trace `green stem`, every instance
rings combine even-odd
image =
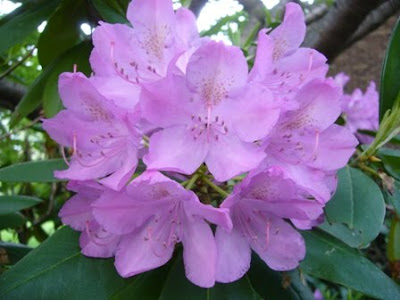
[[[362,170],[370,174],[379,178],[381,178],[380,174],[372,168],[367,166],[364,164],[358,164],[358,167]]]
[[[196,181],[199,177],[200,175],[197,173],[195,173],[191,178],[187,184],[185,188],[188,190],[192,189],[192,188]]]
[[[211,180],[204,176],[202,179],[206,184],[207,184],[213,189],[221,195],[225,197],[229,196],[229,193],[224,190],[213,183]]]

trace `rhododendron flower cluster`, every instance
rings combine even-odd
[[[372,80],[364,93],[364,95],[360,89],[356,89],[350,94],[344,94],[342,97],[342,110],[345,121],[345,127],[355,134],[360,141],[364,143],[371,143],[372,138],[364,134],[357,133],[358,130],[367,130],[374,131],[378,130],[379,124],[379,96],[375,84]],[[335,80],[344,88],[350,78],[345,73],[336,74]]]
[[[200,287],[212,287],[216,282],[232,282],[242,277],[249,270],[252,250],[272,269],[282,271],[296,268],[306,253],[304,240],[296,229],[309,229],[323,221],[323,208],[336,189],[336,171],[346,165],[358,142],[349,130],[334,123],[341,113],[342,85],[333,79],[325,77],[328,69],[325,57],[315,50],[300,47],[305,35],[304,15],[299,5],[291,3],[286,6],[283,22],[273,30],[260,30],[254,66],[251,71],[240,48],[200,37],[196,28],[195,18],[189,10],[181,8],[174,12],[171,0],[135,0],[129,5],[127,15],[130,25],[100,23],[93,34],[94,48],[90,60],[94,74],[88,78],[79,72],[61,74],[59,88],[65,109],[53,118],[44,121],[43,127],[61,146],[69,148],[68,169],[56,172],[56,177],[71,180],[67,187],[76,193],[59,212],[62,221],[81,233],[80,244],[84,255],[95,257],[115,257],[115,266],[121,276],[128,277],[162,266],[173,256],[177,244],[182,243],[186,277]]]

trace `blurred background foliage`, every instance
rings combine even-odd
[[[91,33],[100,20],[112,23],[127,23],[125,15],[129,0],[34,0],[16,1],[0,0],[0,220],[0,272],[5,272],[30,251],[42,243],[62,225],[57,214],[62,205],[71,195],[65,188],[65,183],[54,180],[52,170],[64,167],[59,148],[41,128],[40,119],[53,116],[62,108],[57,89],[58,75],[77,66],[78,70],[90,76],[89,56],[92,48]],[[306,283],[308,292],[294,287],[295,292],[288,292],[285,274],[279,274],[277,290],[287,292],[287,299],[312,299],[308,291],[320,291],[326,299],[368,299],[367,295],[388,300],[391,295],[400,295],[399,290],[383,295],[347,278],[359,274],[346,274],[345,260],[352,258],[349,268],[363,272],[376,272],[380,270],[396,281],[400,280],[400,154],[395,141],[384,149],[375,149],[367,161],[354,165],[365,173],[349,168],[341,171],[343,177],[351,176],[359,186],[343,186],[338,189],[342,193],[351,193],[356,196],[365,188],[371,197],[354,201],[370,210],[383,210],[373,223],[362,224],[363,215],[356,217],[355,222],[343,230],[344,222],[339,212],[330,209],[330,224],[325,223],[322,229],[337,238],[333,247],[337,250],[339,269],[344,268],[342,273],[323,261],[312,262],[306,261],[301,268],[304,272],[299,274],[290,273],[288,284],[296,287],[296,282]],[[390,0],[363,1],[316,0],[312,1],[295,1],[303,6],[309,26],[305,45],[316,48],[326,55],[332,64],[339,55],[346,51],[392,17],[399,14],[400,1]],[[218,8],[218,1],[184,0],[174,2],[175,7],[184,6],[191,8],[198,17],[201,35],[220,39],[242,48],[251,66],[254,55],[255,38],[260,28],[265,27],[273,28],[279,24],[286,1],[263,1],[258,0],[222,1],[226,9]],[[306,241],[321,250],[309,255],[323,255],[323,246],[329,244],[331,239],[317,231],[316,235],[306,234]],[[360,242],[348,237],[350,227],[351,235],[357,235],[356,230],[361,229],[366,234],[375,230],[371,238],[360,237]],[[368,281],[372,285],[387,281],[377,273]],[[354,256],[361,254],[373,261],[374,267]],[[385,110],[391,108],[395,101],[393,97],[384,104]],[[379,56],[383,56],[386,45],[381,45]],[[332,273],[322,271],[324,267],[335,269]],[[352,18],[352,14],[358,16],[347,23],[344,17]],[[389,65],[396,65],[400,59],[389,61]],[[262,283],[256,292],[262,296]],[[400,46],[400,37],[394,36],[396,43]],[[335,48],[330,46],[331,41],[336,41]],[[396,79],[388,79],[390,86]],[[260,271],[252,267],[253,274]],[[74,235],[70,232],[59,235]],[[389,290],[395,288],[389,284]],[[346,203],[340,209],[345,209]]]

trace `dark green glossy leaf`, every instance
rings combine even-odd
[[[235,282],[228,284],[224,284],[216,283],[214,287],[209,289],[201,288],[189,282],[185,275],[183,262],[181,257],[179,257],[173,267],[172,267],[166,280],[159,299],[166,300],[172,299],[209,300],[215,299],[216,300],[256,300],[261,298],[254,290],[251,285],[247,276]]]
[[[92,46],[90,41],[85,41],[70,49],[60,57],[47,66],[41,74],[32,84],[25,95],[18,104],[12,116],[10,123],[11,127],[15,126],[22,118],[27,116],[40,106],[43,103],[46,116],[50,117],[56,114],[62,107],[61,101],[58,92],[58,78],[61,73],[65,71],[73,71],[73,65],[77,63],[78,70],[88,75],[89,75],[91,71],[89,63],[89,57]]]
[[[60,181],[54,178],[53,173],[55,170],[59,170],[66,169],[66,165],[63,159],[52,159],[50,160],[38,161],[34,161],[16,164],[0,169],[0,181],[7,182],[49,182]]]
[[[15,228],[17,228],[23,225],[28,221],[26,219],[21,213],[17,212],[15,213],[8,214],[6,215],[2,215],[0,218],[0,229]]]
[[[113,265],[113,259],[98,259],[85,257],[80,252],[78,240],[79,233],[75,232],[65,226],[57,232],[37,248],[32,251],[8,271],[0,276],[0,299],[60,299],[61,296],[64,299],[107,299],[134,279],[123,279],[117,274]]]
[[[315,230],[310,232],[304,231],[302,234],[306,242],[307,252],[305,260],[301,262],[300,267],[304,272],[321,279],[340,284],[375,298],[391,300],[396,299],[400,299],[400,287],[395,283],[391,279],[369,260],[361,255],[358,251],[353,249],[325,233]]]
[[[400,222],[397,218],[393,218],[388,237],[387,252],[387,254],[389,261],[393,262],[400,261]]]
[[[22,244],[18,244],[10,243],[0,242],[0,251],[1,249],[5,252],[7,259],[8,263],[6,264],[15,264],[32,250],[32,248]]]
[[[265,299],[285,299],[290,300],[294,299],[299,300],[314,300],[313,293],[305,283],[306,282],[301,281],[298,270],[284,273],[272,270],[255,254],[252,255],[251,268],[247,274],[252,286],[257,293]]]
[[[28,208],[36,205],[42,202],[42,200],[34,197],[29,196],[25,196],[16,195],[12,196],[0,196],[0,216],[16,212],[20,210]]]
[[[114,300],[135,299],[144,299],[148,300],[155,299],[155,300],[159,299],[160,294],[165,281],[169,271],[171,267],[171,262],[162,267],[139,275],[130,281],[131,282],[116,292],[110,299]]]
[[[80,25],[88,20],[88,3],[84,0],[63,0],[62,2],[55,12],[48,21],[46,28],[40,36],[38,43],[38,57],[41,65],[45,67],[60,55],[67,50],[81,42],[83,38],[83,34],[80,28]]]
[[[327,221],[320,227],[324,230],[335,236],[352,247],[363,247],[369,244],[378,235],[385,216],[385,203],[380,189],[373,180],[359,170],[349,167],[345,167],[338,172],[339,180],[337,190],[333,198],[327,204],[325,210]]]
[[[20,120],[28,115],[34,111],[39,107],[42,102],[43,90],[47,82],[47,80],[50,74],[51,68],[49,67],[41,73],[39,77],[35,79],[35,80],[29,87],[26,93],[20,101],[16,107],[11,118],[10,127],[14,127]]]
[[[7,18],[7,22],[1,22],[0,29],[0,53],[3,53],[11,47],[21,42],[32,32],[37,29],[38,25],[43,21],[49,17],[59,4],[60,0],[36,0],[34,1],[29,1],[19,8],[17,12],[13,13],[13,18]]]
[[[58,113],[63,107],[58,91],[58,80],[61,73],[68,71],[72,72],[74,64],[76,64],[79,71],[89,75],[91,72],[89,61],[89,57],[92,49],[92,45],[89,41],[85,41],[70,49],[60,57],[52,64],[52,68],[46,83],[44,87],[43,94],[43,106],[46,118],[52,117]]]
[[[379,152],[379,156],[381,159],[384,165],[385,170],[393,177],[398,180],[400,180],[400,152],[399,150],[391,149],[381,149]]]
[[[400,91],[400,55],[399,57],[400,49],[400,18],[399,18],[392,32],[390,39],[389,44],[384,60],[382,69],[380,89],[380,109],[379,113],[381,121],[386,111],[392,108],[394,102],[397,96]]]
[[[216,34],[221,31],[222,27],[225,25],[229,24],[230,22],[234,22],[238,20],[239,17],[244,15],[245,14],[241,11],[232,15],[226,16],[223,17],[218,20],[215,25],[214,25],[210,28],[200,33],[201,36],[210,36]]]
[[[399,216],[400,216],[400,182],[396,180],[395,180],[393,185],[393,189],[391,190],[385,189],[385,198],[388,203],[393,206],[393,207]]]
[[[125,16],[125,12],[124,7],[118,6],[118,4],[114,3],[112,2],[114,1],[104,0],[91,0],[96,9],[99,13],[103,19],[105,21],[109,23],[120,23],[124,24],[128,23],[128,21]],[[126,3],[125,8],[127,5]]]

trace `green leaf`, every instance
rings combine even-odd
[[[251,286],[247,276],[235,282],[228,284],[224,284],[216,283],[213,288],[207,289],[199,287],[193,284],[186,278],[182,258],[180,254],[173,267],[172,267],[166,280],[160,296],[158,299],[163,300],[175,299],[206,300],[232,300],[236,299],[241,300],[255,300],[260,299],[260,297]]]
[[[400,55],[399,57],[400,49],[400,18],[399,18],[392,32],[386,54],[383,63],[381,78],[380,91],[380,112],[379,110],[380,120],[381,120],[387,110],[391,109],[397,96],[400,91]]]
[[[59,179],[54,178],[53,173],[55,170],[59,170],[66,169],[67,167],[63,159],[50,159],[52,160],[37,161],[33,161],[16,164],[0,169],[0,181],[7,182],[52,182],[59,181]]]
[[[398,216],[400,216],[400,182],[396,180],[395,179],[393,186],[393,190],[389,191],[390,190],[385,189],[385,198],[388,203],[392,205],[396,212],[397,212]]]
[[[117,274],[113,265],[113,259],[98,259],[85,257],[81,254],[78,240],[79,234],[66,227],[57,231],[57,232],[37,248],[32,251],[9,270],[0,276],[0,299],[44,299],[60,299],[61,294],[63,299],[108,299],[120,289],[131,282],[134,279],[123,279]]]
[[[92,45],[88,40],[70,49],[56,60],[53,64],[43,91],[43,105],[45,116],[49,118],[57,114],[63,107],[58,91],[58,80],[61,73],[73,70],[73,65],[76,64],[79,71],[89,75],[91,72],[89,61],[89,57],[92,49]]]
[[[88,3],[84,0],[63,0],[58,8],[48,21],[48,23],[45,29],[40,36],[38,43],[38,56],[40,64],[45,67],[67,50],[81,42],[83,38],[83,34],[80,28],[80,25],[88,20]]]
[[[333,235],[352,247],[363,247],[367,245],[376,238],[380,231],[385,215],[385,203],[380,189],[373,180],[359,170],[349,167],[345,167],[339,171],[338,176],[339,178],[337,190],[333,198],[326,204],[325,212],[327,221],[319,227]]]
[[[51,68],[46,68],[35,80],[30,86],[25,94],[16,107],[11,117],[10,123],[10,127],[14,127],[21,119],[25,117],[31,113],[40,106],[41,102],[42,102],[43,90],[50,74]]]
[[[0,53],[4,52],[13,46],[21,42],[32,32],[37,29],[38,25],[44,20],[47,19],[59,4],[60,0],[38,0],[34,1],[29,1],[24,4],[13,13],[13,17],[7,19],[7,21],[1,23],[0,28]]]
[[[400,152],[399,150],[389,149],[380,149],[379,153],[378,153],[384,165],[385,170],[392,176],[396,179],[400,181]]]
[[[58,78],[61,73],[65,71],[73,71],[73,65],[77,64],[79,72],[81,71],[87,75],[89,75],[91,71],[89,61],[89,57],[92,46],[90,41],[85,41],[70,49],[60,57],[47,66],[41,74],[32,84],[25,95],[18,104],[12,116],[10,123],[10,127],[15,126],[22,118],[27,116],[40,106],[43,101],[43,103],[45,114],[48,117],[54,116],[62,107],[61,101],[58,92]]]
[[[112,2],[114,1],[102,0],[91,0],[91,1],[103,19],[105,21],[109,23],[120,23],[125,24],[129,23],[126,17],[125,16],[125,12],[124,8],[122,8],[116,7],[115,3]]]
[[[313,293],[305,283],[301,281],[298,270],[286,273],[283,273],[271,270],[256,254],[252,255],[251,267],[247,275],[254,290],[265,299],[285,299],[290,300],[294,299],[299,300],[314,300]]]
[[[400,299],[400,287],[393,281],[382,271],[370,261],[364,257],[357,251],[344,244],[325,233],[315,230],[313,231],[303,231],[302,234],[306,242],[307,253],[305,260],[301,262],[300,267],[304,272],[316,277],[345,286],[358,291],[375,298],[387,300]]]
[[[393,218],[388,237],[387,252],[388,259],[391,263],[392,262],[400,261],[400,222],[397,218]]]
[[[24,196],[17,195],[13,196],[0,196],[0,216],[20,211],[20,210],[28,208],[36,205],[42,202],[42,200],[34,197],[28,196]]]
[[[144,299],[148,300],[155,299],[159,299],[160,294],[164,283],[169,271],[171,267],[171,263],[168,263],[160,268],[141,274],[132,279],[130,283],[116,292],[110,299],[114,300],[135,299]]]
[[[6,264],[15,264],[32,250],[32,248],[22,244],[18,244],[10,243],[0,242],[0,250],[2,249],[4,250],[7,257],[8,263]]]
[[[0,218],[0,229],[18,228],[19,227],[23,225],[28,221],[26,219],[21,213],[17,212],[15,213],[8,214],[6,215],[2,215]]]
[[[228,24],[231,22],[237,22],[240,16],[244,16],[244,13],[241,11],[231,15],[225,16],[219,19],[216,23],[216,24],[211,27],[207,30],[204,31],[199,34],[202,36],[210,36],[216,34],[220,32],[223,26]]]

